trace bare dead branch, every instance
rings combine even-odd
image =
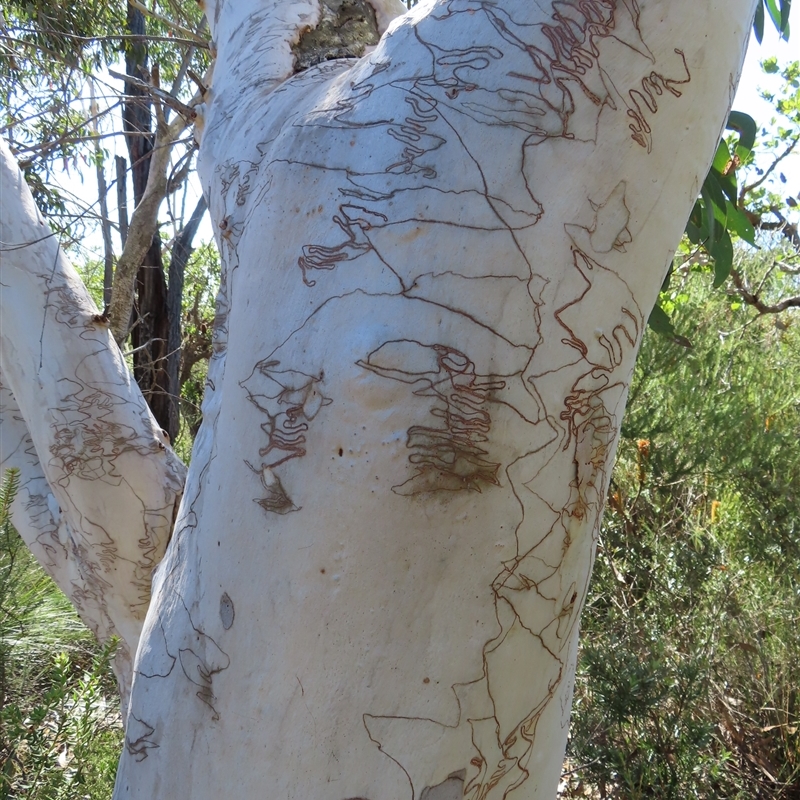
[[[800,296],[786,298],[776,304],[766,304],[759,298],[757,294],[750,291],[745,282],[741,274],[735,269],[731,269],[731,278],[736,288],[736,294],[747,304],[752,306],[761,314],[778,314],[790,308],[800,308]]]
[[[773,162],[770,166],[758,180],[742,188],[739,197],[739,206],[743,205],[746,195],[763,184],[780,163],[792,153],[794,149],[800,141],[800,133],[791,142],[784,152],[775,158]]]
[[[204,96],[208,90],[208,86],[201,77],[196,74],[193,70],[187,68],[187,74],[192,81],[196,84],[201,95]]]

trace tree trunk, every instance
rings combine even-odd
[[[169,448],[130,375],[106,324],[74,269],[67,264],[56,239],[38,213],[30,193],[5,143],[0,141],[0,243],[0,319],[0,468],[19,467],[22,481],[12,509],[13,523],[33,552],[102,642],[116,634],[122,639],[114,662],[125,709],[131,678],[131,665],[149,602],[152,571],[160,561],[170,535],[186,471]]]
[[[391,25],[374,52],[359,60],[325,62],[291,78],[309,29],[333,16],[343,24],[363,12],[349,5],[221,0],[206,7],[219,57],[201,126],[201,173],[222,256],[223,271],[204,414],[173,538],[155,577],[153,598],[136,658],[131,707],[114,798],[208,800],[231,796],[331,800],[553,800],[568,730],[580,611],[586,595],[603,505],[633,364],[644,326],[720,135],[741,65],[755,0],[570,0],[546,3],[439,0],[416,8]],[[392,15],[390,3],[376,7],[378,25]]]
[[[171,441],[177,438],[178,429],[171,424],[171,408],[177,400],[177,392],[170,384],[168,362],[169,317],[167,299],[167,288],[163,266],[160,237],[155,236],[138,271],[136,285],[136,295],[130,340],[133,352],[133,368],[134,376],[154,416]]]
[[[178,389],[171,385],[167,362],[168,355],[169,323],[166,283],[163,266],[160,236],[157,229],[138,272],[136,282],[136,296],[131,324],[131,342],[133,353],[134,375],[158,423],[172,440],[177,437],[177,421],[171,411],[176,401]],[[150,154],[156,137],[152,132],[151,101],[145,90],[129,81],[125,84],[126,100],[124,104],[123,117],[130,160],[135,205],[139,205],[145,195],[151,166]],[[147,58],[145,46],[140,44],[131,46],[126,58],[126,73],[139,80],[146,80]],[[145,36],[145,20],[141,11],[129,3],[127,12],[128,28],[132,34]]]
[[[418,7],[393,25],[373,54],[357,62],[328,62],[293,78],[291,44],[316,17],[316,5],[222,3],[208,10],[219,55],[201,144],[202,174],[223,257],[224,275],[205,413],[174,538],[157,576],[144,647],[138,653],[129,730],[115,797],[219,798],[235,788],[239,796],[387,800],[554,798],[568,729],[578,630],[630,375],[645,323],[721,132],[741,64],[754,3],[661,0],[491,4],[456,0]]]
[[[172,250],[169,268],[168,299],[168,312],[169,326],[167,348],[167,369],[169,386],[174,387],[170,399],[168,430],[173,441],[178,435],[180,428],[180,408],[182,332],[182,304],[185,269],[193,252],[192,242],[201,221],[207,210],[205,198],[201,196],[189,220],[175,240]]]

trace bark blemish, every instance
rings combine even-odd
[[[234,605],[229,595],[225,591],[220,598],[220,607],[219,612],[223,627],[225,630],[229,630],[233,624],[235,613]]]
[[[378,24],[374,10],[366,0],[321,0],[321,15],[319,24],[301,35],[298,43],[292,46],[295,62],[294,72],[298,73],[325,61],[343,58],[360,58],[364,53],[365,47],[377,44],[379,40]]]
[[[464,793],[464,782],[466,775],[466,770],[461,770],[451,774],[441,783],[431,787],[427,787],[423,789],[420,795],[420,800],[462,800]]]

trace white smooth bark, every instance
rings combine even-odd
[[[115,798],[201,800],[231,796],[299,800],[550,800],[555,794],[568,726],[579,625],[627,389],[643,327],[720,135],[742,62],[755,0],[561,0],[554,2],[447,0],[427,3],[392,23],[374,53],[358,61],[328,62],[292,78],[292,46],[321,17],[318,1],[218,0],[207,8],[218,55],[213,85],[199,116],[203,178],[224,264],[204,415],[184,496],[139,641],[151,573],[167,541],[183,469],[164,444],[107,330],[40,219],[7,150],[2,150],[0,400],[3,465],[20,465],[24,478],[14,522],[101,637],[117,631],[137,660]],[[391,1],[377,6],[380,25],[394,14]]]
[[[32,550],[102,642],[112,635],[121,637],[115,663],[124,709],[131,681],[132,662],[150,598],[151,573],[164,554],[183,487],[185,468],[163,441],[163,435],[152,417],[106,325],[74,269],[67,262],[47,224],[41,218],[23,178],[4,142],[0,144],[0,470],[15,466],[21,470],[21,487],[12,509],[12,521]]]
[[[292,3],[223,0],[207,9],[219,55],[202,130],[202,172],[225,268],[205,412],[174,537],[160,567],[136,665],[131,710],[115,798],[209,800],[223,797],[352,800],[553,799],[567,737],[578,629],[630,375],[646,320],[722,130],[744,54],[755,0],[566,0],[559,2],[444,0],[424,4],[393,23],[374,52],[357,62],[328,62],[291,79],[291,45],[318,16],[316,0]]]

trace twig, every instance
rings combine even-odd
[[[124,75],[109,69],[109,75],[115,78],[122,80],[147,92],[156,100],[160,100],[161,102],[177,111],[188,122],[194,121],[196,113],[192,107],[181,102],[170,94],[153,85],[129,75]]]
[[[771,165],[757,181],[743,187],[739,195],[739,206],[743,205],[746,195],[750,192],[764,183],[775,169],[779,163],[789,156],[800,141],[800,134],[792,140],[792,141],[785,151],[775,159]]]
[[[192,31],[176,23],[148,8],[137,0],[128,0],[129,4],[138,10],[143,14],[159,21],[171,28],[178,31],[191,40],[195,40],[198,43],[204,43],[203,39],[199,37]]]
[[[184,44],[209,49],[209,42],[194,36],[187,38],[166,36],[135,34],[122,34],[98,36],[84,36],[60,31],[59,36],[78,41],[92,42],[107,41],[130,41],[146,43],[153,41],[159,41],[177,44]],[[2,39],[41,50],[57,58],[56,54],[36,42],[19,39],[3,35]],[[23,33],[35,34],[39,32],[32,29],[17,29]]]
[[[741,275],[736,269],[732,269],[730,274],[739,296],[745,303],[754,307],[761,314],[777,314],[793,307],[800,307],[800,296],[791,297],[787,298],[776,304],[772,305],[765,304],[758,296],[750,291],[745,284]]]

